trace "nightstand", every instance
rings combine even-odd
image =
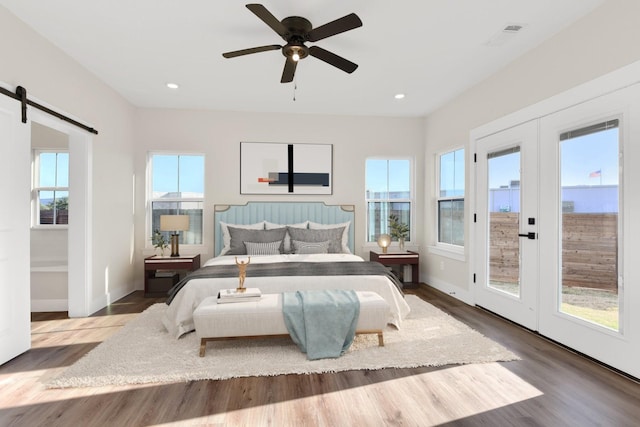
[[[405,265],[412,265],[412,271],[411,275],[412,279],[412,282],[403,282],[403,286],[407,288],[416,288],[419,284],[419,253],[411,251],[400,251],[383,253],[381,250],[370,250],[370,261],[378,262],[386,266]]]
[[[167,257],[153,256],[145,258],[144,263],[145,277],[144,275],[145,297],[160,297],[167,296],[167,292],[178,282],[180,276],[179,272],[189,272],[200,268],[200,254],[191,256]]]

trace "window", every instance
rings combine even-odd
[[[621,208],[621,135],[619,118],[572,130],[560,134],[560,184],[558,190],[562,204],[562,210],[559,230],[562,290],[558,303],[561,312],[618,331],[621,324],[620,260],[623,249],[620,237],[620,224],[624,223]]]
[[[412,181],[412,163],[410,159],[366,159],[366,191],[367,215],[367,242],[376,242],[379,235],[385,233],[389,233],[388,228],[389,215],[396,214],[401,222],[408,225],[411,233],[411,214],[413,194]],[[405,241],[411,241],[409,236]]]
[[[439,189],[437,203],[438,239],[438,243],[442,243],[460,246],[464,246],[464,191],[465,179],[464,148],[439,155]]]
[[[69,177],[69,155],[67,151],[37,150],[34,153],[34,166],[33,189],[32,195],[34,203],[34,225],[38,226],[43,225],[68,225]]]
[[[158,154],[151,153],[150,158],[151,178],[149,208],[150,225],[148,238],[149,246],[154,230],[160,230],[160,215],[189,215],[189,230],[180,232],[180,244],[191,244],[196,245],[203,244],[203,214],[204,192],[204,155]],[[165,239],[169,240],[170,231],[164,231]]]

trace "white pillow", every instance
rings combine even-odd
[[[265,228],[266,230],[282,228],[283,227],[290,227],[294,228],[307,229],[309,221],[305,221],[301,223],[284,225],[282,224],[278,224],[265,221]],[[293,251],[291,244],[291,239],[289,233],[286,233],[283,244],[283,253],[287,254]]]
[[[301,223],[293,224],[279,224],[273,223],[266,221],[264,221],[266,231],[267,230],[281,228],[286,227],[301,228],[305,229],[308,228],[309,221],[305,221]]]
[[[228,226],[239,228],[254,230],[264,230],[265,225],[265,221],[253,224],[232,224],[219,221],[223,239],[223,247],[219,255],[225,255],[230,249],[231,237],[228,228]]]
[[[348,246],[349,238],[349,232],[350,220],[344,223],[332,224],[323,224],[309,221],[309,229],[330,229],[344,227],[342,238],[342,252],[348,254],[352,253]]]

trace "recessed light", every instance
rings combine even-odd
[[[166,86],[171,89],[178,89],[179,87],[179,85],[175,83],[167,83]]]
[[[395,99],[401,99],[405,98],[405,94],[403,93],[399,93],[394,96]]]

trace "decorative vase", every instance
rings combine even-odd
[[[157,255],[160,257],[164,257],[165,255],[165,247],[157,247]]]
[[[398,239],[399,245],[399,249],[400,251],[404,251],[405,245],[405,238],[402,237]]]

